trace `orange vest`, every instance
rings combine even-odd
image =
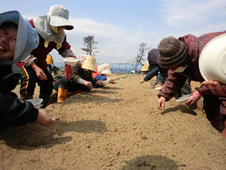
[[[93,78],[96,78],[97,75],[101,75],[98,70],[98,68],[97,70],[98,65],[95,66],[96,72],[93,72],[92,75]]]

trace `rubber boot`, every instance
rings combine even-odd
[[[67,89],[59,88],[58,87],[58,92],[57,101],[58,103],[63,102],[66,98],[67,93]]]
[[[43,100],[41,108],[46,108],[49,103],[50,97],[50,95],[46,95],[40,94],[39,98],[42,98]]]

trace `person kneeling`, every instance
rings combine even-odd
[[[65,71],[65,67],[62,68],[56,76],[55,78],[54,89],[58,92],[57,95],[57,102],[62,102],[67,98],[67,94],[69,91],[71,96],[72,95],[78,93],[82,91],[86,91],[86,92],[90,91],[95,85],[104,86],[103,81],[98,80],[92,77],[92,72],[96,72],[95,65],[96,60],[93,56],[89,55],[87,56],[77,56],[80,58],[80,62],[79,62],[75,65],[71,66],[72,72],[72,74],[68,80],[64,75]]]

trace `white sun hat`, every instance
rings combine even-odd
[[[74,28],[71,24],[68,19],[69,19],[69,12],[64,6],[58,5],[52,5],[49,10],[48,14],[47,15],[50,21],[50,25],[53,26],[57,27],[58,26],[65,26],[65,29],[68,30],[72,30]]]
[[[99,65],[97,68],[97,69],[101,75],[102,74],[111,75],[112,74],[110,65],[106,63],[105,64]]]
[[[226,83],[226,66],[225,68],[226,60],[226,34],[223,34],[216,37],[206,44],[203,49],[200,55],[199,62],[199,68],[202,76],[206,81],[210,81],[213,80],[218,81],[222,83]]]
[[[82,64],[81,68],[93,71],[94,72],[96,72],[95,66],[96,60],[93,56],[89,55],[87,57]]]
[[[77,64],[79,62],[79,58],[71,57],[65,57],[64,60],[66,63],[67,64],[72,66]]]
[[[9,11],[0,14],[0,25],[5,22],[12,22],[18,25],[17,38],[16,46],[14,55],[14,59],[10,61],[11,60],[8,60],[0,61],[1,64],[4,64],[9,65],[16,62],[23,60],[28,57],[32,50],[38,47],[39,41],[39,37],[37,32],[30,24],[28,20],[23,18],[18,11]]]

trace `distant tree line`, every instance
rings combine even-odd
[[[98,42],[94,40],[94,36],[90,35],[87,35],[89,36],[83,38],[84,47],[80,49],[82,50],[86,53],[84,54],[91,55],[95,56],[99,51],[97,51],[98,47],[96,46],[98,43]],[[132,65],[135,72],[139,72],[138,71],[137,69],[140,64],[142,67],[144,60],[145,62],[145,58],[144,57],[148,49],[149,51],[150,47],[145,47],[148,45],[145,43],[141,43],[139,46],[138,53],[132,61]]]

